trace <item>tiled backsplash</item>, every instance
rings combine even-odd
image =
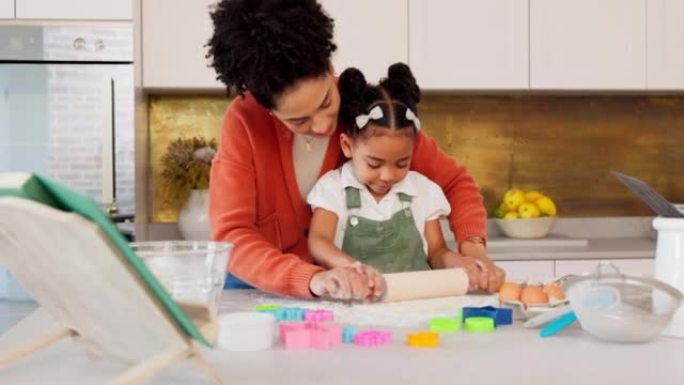
[[[524,95],[518,96],[426,95],[419,107],[419,114],[427,133],[435,138],[443,149],[459,162],[467,166],[481,187],[488,209],[493,209],[509,186],[539,189],[556,200],[560,216],[569,217],[640,216],[653,214],[609,174],[609,170],[619,170],[644,180],[673,202],[684,202],[684,96],[570,96]],[[176,220],[177,206],[164,203],[159,196],[159,161],[169,143],[175,138],[199,135],[217,137],[228,100],[218,96],[155,96],[150,99],[150,132],[152,175],[152,222],[171,222]]]

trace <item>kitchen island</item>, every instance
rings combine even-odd
[[[511,326],[501,326],[493,334],[469,334],[462,331],[452,335],[442,335],[439,349],[418,349],[406,347],[405,334],[425,328],[418,326],[393,328],[393,345],[379,348],[362,348],[346,345],[327,351],[305,350],[290,351],[278,346],[266,351],[240,353],[217,350],[207,351],[207,358],[217,369],[226,384],[300,385],[305,384],[468,384],[621,384],[684,384],[684,339],[661,337],[646,344],[620,344],[596,340],[575,325],[556,336],[544,339],[538,337],[538,330],[524,329],[518,321]],[[124,370],[124,366],[91,358],[84,349],[73,342],[63,342],[0,371],[0,384],[98,384],[108,382]],[[4,352],[12,346],[48,331],[56,325],[40,310],[22,321],[0,338],[0,351]],[[219,303],[220,313],[248,310],[270,298],[251,290],[224,292]],[[151,384],[208,384],[208,379],[190,362],[184,362],[165,372]]]

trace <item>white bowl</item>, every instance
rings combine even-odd
[[[572,307],[583,329],[598,338],[612,341],[625,342],[644,342],[657,336],[669,323],[682,301],[682,295],[678,290],[667,284],[650,278],[616,274],[609,274],[598,277],[594,276],[584,276],[569,280],[566,291]]]
[[[269,313],[245,312],[222,314],[218,320],[219,327],[218,346],[222,349],[233,351],[255,351],[268,349],[272,347],[276,329],[276,319],[274,315]]]
[[[524,219],[496,219],[495,221],[502,232],[507,236],[511,238],[518,238],[529,239],[545,237],[549,233],[556,221],[556,216],[552,217],[544,217]]]

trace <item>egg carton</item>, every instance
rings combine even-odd
[[[537,315],[551,311],[561,306],[569,305],[569,301],[567,298],[561,299],[550,297],[548,303],[544,304],[533,304],[527,305],[521,301],[517,300],[508,300],[500,302],[502,307],[512,308],[513,312],[513,318],[516,320],[527,320]],[[566,281],[574,277],[574,275],[566,275],[555,279],[545,284],[557,284],[564,286]],[[538,285],[544,285],[539,282],[521,282],[520,284],[524,287],[531,284]]]
[[[510,300],[501,302],[501,307],[511,308],[513,312],[513,319],[525,321],[540,314],[551,311],[558,307],[566,305],[570,302],[566,299],[560,300],[551,297],[548,304],[540,305],[532,305],[526,306],[523,302]]]

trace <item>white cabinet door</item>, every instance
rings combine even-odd
[[[210,17],[211,7],[218,1],[214,0],[142,0],[142,17],[143,87],[154,89],[221,89],[225,88],[216,78],[215,70],[208,66],[208,61],[205,57],[207,49],[204,47],[214,32]]]
[[[549,260],[547,261],[495,261],[495,264],[506,272],[506,281],[523,282],[531,281],[532,282],[547,282],[553,279],[555,275],[554,268],[554,261]]]
[[[612,263],[624,274],[636,275],[652,277],[654,272],[654,259],[650,258],[642,259],[625,259],[607,260]],[[574,274],[595,273],[600,260],[559,260],[555,262],[555,272],[558,277],[569,274]],[[612,274],[613,270],[607,267],[605,270]]]
[[[528,0],[409,0],[409,62],[415,72],[419,85],[425,89],[527,89],[529,85],[528,76]]]
[[[398,62],[408,63],[408,19],[407,0],[320,0],[323,9],[335,20],[334,39],[338,49],[333,56],[333,62],[338,74],[348,67],[354,67],[359,68],[370,82],[377,83],[379,79],[386,76],[388,67],[392,64]]]
[[[646,89],[646,0],[530,0],[530,84],[532,89],[593,89],[597,90]]]
[[[648,58],[648,75],[647,80],[649,89],[663,89],[667,90],[678,89],[684,89],[684,0],[647,0],[648,28],[647,36]]]
[[[16,0],[0,0],[0,19],[14,19],[15,6],[14,1]]]
[[[133,0],[16,0],[16,15],[17,19],[58,19],[99,20],[131,20],[133,13]]]

